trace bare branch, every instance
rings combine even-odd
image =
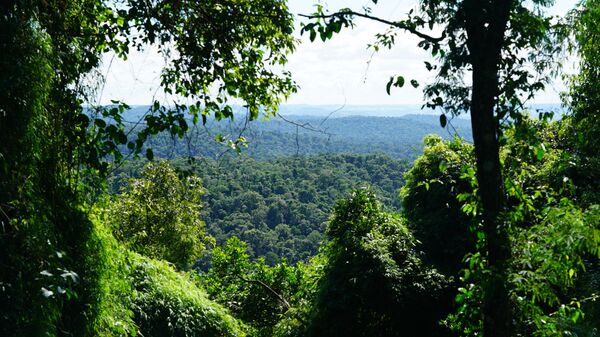
[[[317,15],[311,14],[312,15],[301,14],[298,15],[309,19],[322,19],[338,17],[355,16],[364,18],[386,24],[394,27],[400,29],[407,31],[423,39],[433,43],[438,43],[445,39],[445,33],[444,31],[440,37],[436,37],[420,32],[416,28],[409,25],[402,21],[392,21],[377,17],[367,14],[349,10],[347,11],[338,12],[330,14]]]
[[[337,109],[329,114],[319,125],[320,126],[315,126],[308,122],[301,123],[287,118],[280,114],[277,114],[277,117],[290,124],[303,129],[313,132],[324,134],[330,137],[334,134],[329,132],[328,133],[326,129],[321,129],[322,124],[331,116],[331,114],[339,110],[340,109]]]
[[[286,308],[290,310],[291,306],[287,300],[280,294],[273,289],[265,283],[259,280],[249,279],[244,278],[243,276],[239,274],[235,274],[234,276],[235,276],[244,282],[255,284],[256,284],[264,288],[269,291],[270,294],[278,299]]]

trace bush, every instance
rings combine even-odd
[[[177,272],[165,262],[153,260],[131,252],[130,257],[132,281],[135,289],[133,304],[134,319],[139,328],[139,333],[145,337],[182,336],[245,336],[245,327],[236,321],[224,308],[208,299],[204,291],[197,287],[187,274],[182,274]]]

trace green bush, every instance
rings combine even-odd
[[[226,309],[209,299],[204,291],[191,279],[192,274],[176,271],[174,267],[166,262],[152,259],[131,251],[113,237],[105,219],[108,213],[103,211],[98,211],[93,214],[94,225],[91,246],[88,265],[93,265],[98,277],[97,286],[94,290],[96,297],[92,336],[136,336],[152,337],[175,336],[245,336],[247,328],[235,320]]]
[[[457,276],[462,266],[461,262],[466,254],[474,250],[475,243],[468,227],[471,220],[461,209],[461,205],[457,198],[458,194],[471,192],[472,188],[467,180],[461,179],[465,168],[473,164],[473,147],[457,139],[450,141],[445,141],[441,138],[436,136],[427,136],[424,141],[425,145],[423,154],[415,160],[413,166],[405,175],[406,184],[401,190],[400,196],[402,200],[403,214],[408,219],[408,224],[419,243],[418,248],[425,252],[424,261],[432,264],[443,273],[448,275]]]
[[[95,310],[93,315],[94,319],[92,323],[93,335],[110,337],[115,336],[135,336],[137,332],[137,326],[133,319],[133,313],[132,309],[134,293],[130,272],[131,269],[127,258],[130,253],[113,237],[110,229],[105,225],[104,212],[95,211],[90,215],[94,224],[87,255],[87,264],[96,270],[97,282],[94,292],[96,296],[96,305],[90,309]]]
[[[167,161],[160,161],[146,164],[140,179],[131,179],[129,183],[129,189],[112,202],[109,211],[109,220],[113,227],[114,235],[130,249],[152,258],[163,259],[175,264],[181,269],[186,269],[200,257],[205,248],[206,244],[211,245],[214,240],[206,234],[205,225],[201,218],[202,203],[201,198],[204,193],[201,180],[193,175],[184,179],[180,178],[175,171]]]
[[[189,278],[188,274],[178,273],[165,262],[153,260],[135,253],[129,253],[132,280],[135,290],[133,304],[134,319],[139,329],[139,334],[146,337],[181,336],[245,336],[245,327],[236,321],[224,308],[208,299],[206,293],[195,285]]]

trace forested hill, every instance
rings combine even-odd
[[[263,161],[255,160],[246,156],[235,157],[225,156],[221,160],[201,159],[191,162],[184,159],[174,160],[173,165],[183,172],[194,173],[203,179],[205,190],[203,216],[210,234],[216,238],[219,246],[229,237],[236,236],[248,243],[252,257],[264,257],[268,263],[274,263],[282,258],[292,261],[303,260],[315,254],[322,239],[328,217],[336,200],[345,196],[353,188],[367,184],[372,186],[388,209],[395,210],[400,208],[398,193],[404,183],[403,175],[408,166],[406,162],[392,159],[383,155],[328,154],[306,157],[285,157]],[[139,176],[143,163],[138,161],[124,167],[109,180],[114,193],[125,188],[128,178]]]
[[[356,153],[361,154],[384,153],[396,159],[414,160],[422,151],[424,135],[437,134],[444,138],[449,139],[458,135],[471,142],[470,119],[454,118],[446,129],[440,127],[439,116],[429,114],[415,114],[420,112],[416,108],[413,113],[396,117],[364,116],[352,116],[344,115],[338,117],[338,111],[328,117],[324,108],[316,112],[310,109],[302,110],[298,108],[291,112],[299,114],[305,111],[308,115],[285,115],[284,120],[278,116],[267,121],[260,120],[246,123],[242,115],[238,115],[233,122],[229,120],[218,122],[210,119],[205,127],[194,127],[184,140],[164,134],[152,138],[148,143],[155,155],[165,158],[176,158],[182,156],[200,156],[217,158],[229,149],[215,140],[218,134],[225,139],[234,140],[242,135],[247,141],[247,147],[242,148],[242,152],[256,159],[266,159],[298,154],[303,155],[326,153]],[[137,106],[128,111],[126,119],[132,122],[140,121],[149,108]],[[355,108],[352,112],[361,112]]]

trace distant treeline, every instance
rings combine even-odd
[[[258,121],[246,122],[243,115],[237,115],[234,121],[227,120],[218,122],[209,120],[205,126],[193,126],[183,139],[164,133],[151,137],[147,144],[158,157],[173,159],[183,156],[197,156],[217,158],[227,154],[236,154],[231,144],[243,136],[245,142],[237,144],[242,152],[256,159],[272,159],[280,156],[299,155],[309,155],[325,153],[356,153],[361,154],[384,153],[395,159],[413,160],[422,153],[424,137],[429,134],[436,134],[446,139],[451,139],[455,136],[459,136],[471,142],[470,120],[458,118],[451,121],[445,129],[440,127],[439,118],[433,115],[419,115],[413,114],[400,117],[377,117],[365,116],[335,117],[303,116],[277,117],[267,121]],[[143,121],[144,107],[137,107],[129,111],[126,119],[131,122],[132,128],[140,128]]]

